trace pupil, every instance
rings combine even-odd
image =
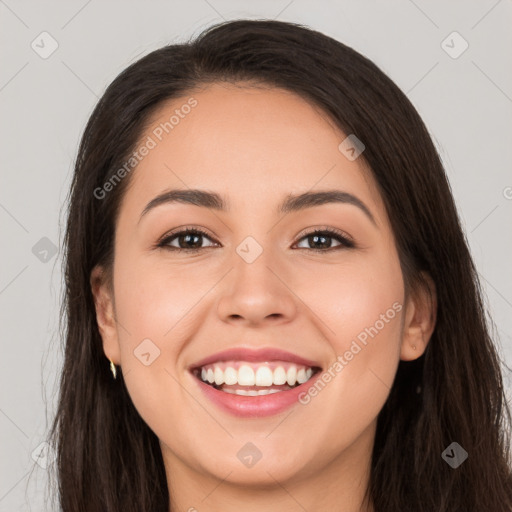
[[[317,243],[320,238],[325,240],[329,238],[323,235],[312,235],[309,237],[311,242],[312,239],[313,241],[313,243]],[[331,244],[325,243],[321,245],[323,246],[321,247],[325,247],[329,248]]]
[[[185,243],[189,243],[190,242],[190,238],[193,237],[197,240],[198,239],[203,235],[193,234],[188,234],[186,235],[182,235],[183,239],[184,237],[186,241]],[[186,248],[191,248],[189,244]],[[200,242],[199,244],[199,248],[201,246]]]

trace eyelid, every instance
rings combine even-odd
[[[299,240],[311,234],[318,232],[332,232],[347,240],[355,245],[355,241],[351,235],[340,229],[333,227],[325,225],[321,225],[319,226],[315,226],[307,228],[301,231],[296,237]]]
[[[196,232],[201,234],[218,244],[219,243],[214,236],[210,234],[207,230],[195,226],[187,225],[183,225],[175,228],[167,232],[156,242],[155,247],[165,247],[166,245],[164,242],[176,235],[180,234],[183,232]]]

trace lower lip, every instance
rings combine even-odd
[[[223,410],[233,415],[241,417],[262,417],[274,415],[284,411],[298,402],[299,395],[307,392],[321,374],[321,371],[314,375],[306,382],[292,389],[266,395],[252,396],[238,395],[221,391],[203,382],[193,375],[193,378],[198,384],[203,393],[213,402]]]

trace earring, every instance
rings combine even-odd
[[[113,378],[116,379],[116,377],[117,373],[116,368],[113,362],[109,358],[110,362],[110,369],[113,375]]]
[[[412,345],[412,349],[415,350],[416,350],[417,346],[416,348],[416,345]]]

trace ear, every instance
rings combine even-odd
[[[436,286],[430,275],[423,271],[422,274],[426,284],[418,286],[407,300],[402,336],[402,343],[400,355],[400,359],[407,361],[414,360],[420,357],[425,351],[435,327],[437,316],[437,299]]]
[[[115,365],[120,365],[120,353],[117,328],[115,316],[115,312],[113,292],[110,281],[102,266],[95,266],[91,273],[90,283],[95,305],[97,323],[103,343],[103,349],[106,356],[113,361]]]

